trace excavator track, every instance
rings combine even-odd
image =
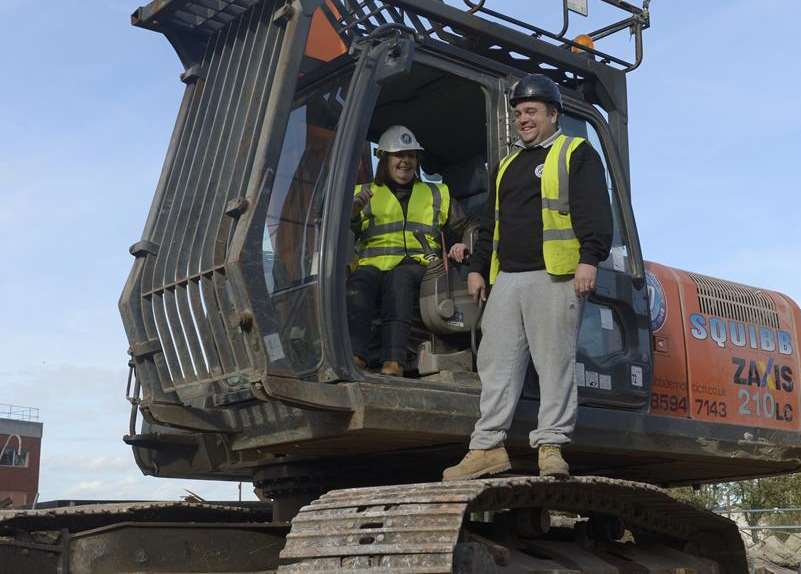
[[[540,477],[512,477],[493,479],[338,490],[329,492],[301,510],[294,520],[280,559],[279,574],[310,573],[325,574],[346,571],[374,574],[386,573],[401,574],[537,572],[546,573],[601,572],[697,572],[745,574],[748,570],[743,544],[734,522],[671,497],[665,490],[647,484],[596,477],[575,477],[565,480]],[[572,539],[563,527],[529,537],[511,534],[501,526],[474,519],[515,512],[517,508],[567,512],[591,518],[574,526]],[[636,542],[623,542],[599,534],[607,524],[624,525]]]

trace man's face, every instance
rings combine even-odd
[[[546,139],[555,133],[558,123],[558,114],[555,108],[544,103],[536,101],[525,101],[517,104],[514,108],[514,112],[517,131],[522,141],[527,145],[536,144]]]
[[[388,154],[388,170],[390,178],[397,184],[405,185],[414,180],[418,164],[417,155],[415,151],[403,151]]]

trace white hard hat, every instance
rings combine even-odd
[[[416,150],[417,151],[423,151],[423,147],[418,142],[412,131],[402,125],[395,125],[388,128],[381,136],[378,143],[377,154]]]

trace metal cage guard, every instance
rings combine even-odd
[[[556,33],[509,15],[487,8],[487,0],[476,2],[465,0],[470,15],[482,14],[530,32],[533,37],[556,45],[565,49],[575,49],[597,58],[599,62],[627,72],[634,70],[641,64],[643,56],[642,32],[650,26],[649,6],[650,0],[643,0],[643,8],[618,0],[600,0],[605,3],[629,14],[622,19],[586,34],[595,42],[627,29],[635,38],[635,58],[632,62],[594,48],[586,47],[566,37],[570,29],[570,18],[567,0],[562,0],[562,28]],[[354,35],[368,35],[375,27],[393,22],[413,27],[418,34],[429,38],[435,37],[450,43],[457,37],[445,29],[458,30],[458,24],[451,21],[425,20],[415,8],[423,3],[398,0],[330,0],[323,6],[330,20],[335,24],[339,33],[346,39],[352,41]]]
[[[633,62],[594,48],[583,46],[568,38],[571,23],[568,0],[561,0],[561,28],[557,31],[550,31],[523,20],[487,7],[489,0],[463,0],[468,7],[467,14],[474,16],[483,15],[530,32],[533,37],[569,50],[574,48],[594,57],[600,62],[626,72],[636,69],[643,60],[643,31],[650,26],[649,0],[643,0],[642,8],[621,0],[599,0],[627,15],[621,19],[586,34],[595,42],[627,29],[635,39],[635,53]],[[412,27],[420,34],[449,42],[457,37],[446,31],[447,27],[458,31],[458,23],[446,20],[426,22],[419,8],[429,4],[444,4],[443,0],[425,0],[421,2],[405,2],[401,0],[327,0],[321,7],[343,37],[352,41],[354,36],[367,36],[375,27],[392,22]],[[135,26],[161,31],[167,28],[186,33],[209,35],[221,29],[254,5],[255,0],[158,0],[136,10],[131,17]]]

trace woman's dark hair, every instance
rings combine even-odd
[[[379,186],[386,186],[390,180],[388,164],[388,153],[383,153],[380,157],[376,170],[374,180],[375,184]],[[420,180],[420,173],[419,154],[417,154],[418,162],[416,173],[416,180]]]

